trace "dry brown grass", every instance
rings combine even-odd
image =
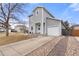
[[[31,36],[22,34],[20,33],[13,33],[15,34],[11,33],[11,35],[7,37],[5,36],[0,37],[0,45],[3,45],[15,42],[23,40],[27,40],[27,39],[31,38]]]

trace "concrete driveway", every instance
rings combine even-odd
[[[74,55],[79,56],[79,38],[78,37],[74,37],[68,36],[67,37],[63,36],[58,36],[60,37],[43,37],[33,38],[28,40],[24,40],[19,42],[13,43],[6,45],[0,46],[0,55],[3,56],[25,56],[23,55],[30,56],[67,56],[65,55],[70,56],[76,56]]]
[[[32,51],[36,49],[46,43],[54,38],[55,37],[37,37],[39,38],[28,39],[30,40],[25,40],[18,42],[6,45],[2,46],[0,46],[0,55],[7,55],[5,56],[12,55],[10,56],[14,55],[16,56],[19,55],[23,55],[27,54]]]

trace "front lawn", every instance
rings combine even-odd
[[[29,35],[27,35],[20,33],[13,33],[15,34],[11,33],[10,32],[11,35],[7,37],[5,36],[1,36],[0,38],[0,45],[3,45],[15,42],[23,40],[28,40],[26,39],[33,38]],[[1,35],[2,35],[2,33],[0,34]]]

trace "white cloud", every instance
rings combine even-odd
[[[69,11],[70,10],[75,11],[79,11],[79,3],[73,3],[69,5],[62,14],[63,16],[68,15]]]
[[[77,4],[77,3],[73,3],[69,6],[72,7],[72,8],[78,5]]]
[[[72,3],[69,7],[73,9],[73,11],[79,11],[79,3]]]
[[[79,11],[79,3],[73,3],[69,5],[64,11],[61,15],[61,18],[70,19],[71,18],[70,11]]]
[[[27,18],[23,19],[24,22],[27,27],[29,27],[29,18]]]
[[[69,13],[70,7],[68,6],[64,11],[63,13],[62,11],[61,18],[62,19],[69,19],[67,18],[72,16],[69,16]]]

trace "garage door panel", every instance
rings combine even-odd
[[[60,34],[60,30],[59,27],[48,27],[48,35],[57,36],[61,35]]]

